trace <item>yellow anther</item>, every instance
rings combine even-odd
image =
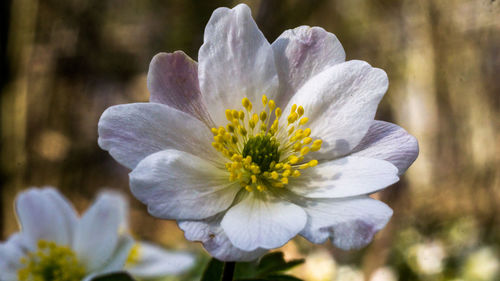
[[[225,113],[226,115],[226,117],[228,121],[232,121],[233,117],[232,115],[232,111],[230,109],[226,109]]]
[[[292,112],[287,118],[288,123],[290,124],[295,122],[298,118],[298,114],[296,112]]]
[[[232,143],[235,144],[238,142],[238,139],[234,134],[231,138]]]
[[[255,112],[252,116],[252,122],[253,120],[255,124],[256,123],[259,121],[259,117]]]
[[[260,114],[260,119],[263,123],[267,118],[267,113],[264,111],[263,110]]]
[[[278,119],[282,114],[282,112],[281,108],[278,107],[277,109],[276,107],[275,114]]]
[[[225,132],[225,131],[224,127],[220,126],[222,127],[219,127],[218,132],[219,135],[223,135]]]
[[[310,149],[310,147],[306,146],[304,147],[300,150],[300,154],[303,155],[307,155],[305,154],[309,153]]]
[[[300,164],[299,169],[306,169],[310,167],[308,163],[306,163],[301,165]]]
[[[297,163],[299,160],[299,158],[297,156],[293,155],[292,155],[289,160],[289,161],[292,165]]]
[[[308,137],[304,138],[303,142],[304,144],[308,144],[312,142],[312,138]]]
[[[251,186],[250,185],[246,185],[245,188],[248,192],[252,192],[253,190]]]
[[[296,111],[297,107],[297,105],[295,104],[293,104],[291,109],[291,113],[294,113]]]
[[[252,162],[252,157],[251,156],[247,156],[244,161],[245,161],[245,164],[250,165]]]
[[[294,131],[295,127],[293,126],[289,128],[291,129],[288,130],[288,135],[291,135]]]
[[[257,177],[255,175],[251,175],[251,180],[253,184],[254,182],[254,185],[257,181]]]
[[[265,190],[265,187],[261,185],[258,185],[257,188],[257,190],[261,192]]]
[[[231,139],[231,134],[227,132],[224,134],[224,138],[226,141],[230,141]]]
[[[276,106],[275,101],[273,100],[269,100],[269,104],[268,105],[270,109],[270,112],[272,112]]]
[[[291,169],[291,165],[289,164],[284,164],[283,167],[285,170],[290,170]]]
[[[282,167],[283,169],[283,164],[281,163],[279,163],[275,165],[275,169],[280,170]]]
[[[283,188],[284,186],[285,185],[281,182],[275,182],[271,184],[273,185],[273,187]]]
[[[307,123],[308,121],[308,117],[304,117],[300,120],[299,125],[303,125]]]
[[[294,172],[292,174],[293,177],[298,177],[302,174],[297,170],[294,170]]]
[[[253,120],[249,120],[249,126],[252,130],[254,128],[256,124],[255,123]]]
[[[288,178],[287,177],[283,177],[282,179],[281,177],[281,182],[284,184],[288,184]]]
[[[248,135],[247,134],[247,131],[244,127],[240,126],[239,127],[239,133],[244,136]]]
[[[291,172],[291,170],[286,170],[282,173],[282,177],[286,177],[290,176]]]
[[[272,179],[278,179],[279,175],[276,171],[272,171],[274,172],[270,172],[272,173],[270,174]]]
[[[311,133],[311,129],[310,128],[306,128],[303,132],[303,136],[305,137],[309,137]]]
[[[311,146],[311,150],[313,151],[317,151],[321,148],[322,142],[322,140],[318,139],[319,140],[315,140]]]
[[[235,128],[233,124],[228,123],[226,127],[227,127],[227,130],[231,133],[233,133]]]
[[[239,117],[239,112],[236,110],[234,109],[231,111],[233,119],[238,119]]]
[[[310,167],[313,167],[317,165],[318,164],[318,160],[314,159],[312,161],[311,159],[308,163]]]
[[[240,110],[239,113],[239,119],[244,120],[245,115],[244,111]]]
[[[242,99],[242,103],[243,107],[249,111],[252,109],[252,105],[249,99],[245,97],[245,98]]]
[[[268,99],[266,95],[263,95],[262,98],[262,102],[264,106],[266,106]]]
[[[302,144],[300,143],[295,143],[293,146],[293,150],[296,152],[300,151],[302,147]]]
[[[304,113],[304,108],[301,106],[299,106],[297,110],[297,112],[299,116],[299,117],[303,115]]]
[[[275,160],[274,162],[273,160],[270,164],[270,169],[273,169],[276,164]]]
[[[215,128],[211,128],[211,132],[215,135],[219,134],[218,133],[218,130]]]

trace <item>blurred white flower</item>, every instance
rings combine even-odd
[[[500,266],[499,258],[497,252],[490,247],[484,247],[474,252],[468,257],[464,267],[464,277],[466,280],[485,281],[489,281],[498,280],[500,274],[499,270]]]
[[[394,269],[390,267],[386,266],[387,267],[382,267],[375,270],[372,274],[370,278],[370,281],[398,281],[398,276]]]
[[[431,275],[440,273],[443,269],[443,261],[446,256],[446,253],[443,244],[439,241],[431,241],[433,242],[421,243],[417,244],[411,247],[408,251],[410,258],[415,263],[410,263],[410,265],[413,265],[418,273],[426,275]]]
[[[54,188],[33,188],[19,194],[15,202],[16,212],[21,228],[20,232],[12,235],[8,241],[0,244],[0,281],[75,281],[88,280],[98,275],[123,270],[126,261],[134,242],[127,232],[127,205],[123,197],[118,194],[110,192],[101,193],[91,207],[79,218],[72,205]],[[145,250],[136,265],[143,259],[153,264],[166,264],[162,258],[151,255]],[[152,268],[145,276],[155,272]],[[185,261],[182,266],[190,266]]]
[[[198,64],[182,52],[156,54],[149,66],[148,81],[151,102],[113,106],[104,112],[99,122],[99,145],[120,163],[133,170],[130,174],[131,193],[148,206],[149,213],[160,218],[177,220],[187,239],[202,242],[211,255],[221,260],[253,260],[270,249],[280,247],[298,234],[314,243],[323,243],[330,238],[337,247],[344,249],[360,248],[370,242],[374,234],[385,226],[393,212],[387,205],[367,196],[396,182],[418,155],[417,140],[395,124],[374,120],[376,109],[388,87],[386,72],[363,61],[345,61],[345,53],[337,37],[321,28],[303,26],[284,32],[272,45],[267,41],[252,18],[248,6],[241,4],[232,9],[222,8],[215,10],[205,29],[204,43],[198,53]]]
[[[337,271],[336,278],[335,280],[340,281],[364,281],[364,276],[361,270],[357,269],[357,268],[352,266],[342,265],[343,266],[339,266]]]
[[[318,251],[308,255],[304,265],[305,276],[306,280],[313,281],[332,281],[336,273],[336,263],[332,255],[328,251],[322,250],[324,251]]]

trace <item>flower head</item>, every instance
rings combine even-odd
[[[52,188],[37,189],[33,188],[19,194],[16,200],[16,211],[21,227],[21,232],[12,235],[8,241],[0,244],[0,281],[75,281],[88,280],[98,275],[123,270],[125,266],[128,271],[141,277],[153,277],[161,275],[177,273],[187,268],[193,263],[193,259],[190,255],[183,253],[169,253],[153,245],[144,243],[136,243],[144,249],[142,254],[135,256],[133,263],[125,265],[132,253],[134,242],[128,233],[126,225],[127,213],[126,201],[119,194],[108,192],[100,194],[92,206],[79,218],[72,206],[59,192]],[[146,260],[149,268],[143,266]]]
[[[147,206],[150,213],[160,218],[177,220],[187,239],[201,242],[214,257],[223,260],[253,260],[269,249],[280,247],[296,235],[301,235],[314,243],[322,243],[330,238],[336,246],[344,249],[359,248],[370,242],[375,232],[384,227],[392,214],[391,208],[367,195],[393,184],[415,159],[418,153],[418,145],[414,138],[397,125],[374,120],[375,111],[388,86],[387,76],[383,70],[374,68],[364,61],[345,61],[345,52],[336,37],[321,28],[302,26],[285,32],[270,45],[252,19],[249,8],[242,4],[232,9],[222,8],[215,10],[205,29],[204,43],[200,49],[197,64],[181,51],[157,54],[151,62],[148,75],[150,102],[113,106],[104,112],[99,122],[99,145],[110,153],[117,161],[131,169],[130,182],[132,193]]]

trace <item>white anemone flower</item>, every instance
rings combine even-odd
[[[323,243],[330,238],[337,247],[344,249],[360,248],[370,242],[374,234],[385,226],[393,211],[382,202],[372,199],[368,195],[393,184],[415,159],[418,153],[417,140],[395,124],[374,120],[376,109],[388,87],[387,75],[383,70],[372,67],[364,61],[346,61],[343,47],[335,36],[321,28],[302,26],[285,32],[272,44],[268,43],[252,18],[250,8],[241,4],[232,9],[220,8],[214,11],[205,29],[204,42],[198,53],[198,64],[182,52],[160,53],[152,59],[148,75],[150,102],[112,106],[103,113],[98,125],[99,145],[121,164],[133,170],[130,174],[131,193],[148,206],[149,213],[158,218],[176,220],[188,240],[201,241],[213,257],[225,261],[242,261],[255,259],[270,249],[280,247],[298,234],[315,243]]]
[[[45,188],[39,189],[33,188],[21,193],[17,198],[15,205],[16,213],[21,227],[21,231],[12,235],[7,242],[0,243],[0,281],[27,281],[31,280],[46,281],[75,281],[88,280],[99,275],[123,270],[127,260],[126,270],[140,277],[152,277],[167,273],[177,273],[192,265],[193,259],[185,254],[172,254],[159,249],[153,245],[141,243],[135,243],[141,246],[134,246],[134,241],[126,231],[127,207],[126,201],[118,194],[110,192],[101,193],[91,207],[79,218],[75,210],[63,195],[53,188]],[[144,267],[144,262],[148,262],[148,267]]]

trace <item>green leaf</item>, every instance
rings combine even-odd
[[[273,252],[262,257],[258,266],[258,276],[265,276],[270,274],[284,271],[292,268],[303,263],[304,263],[304,259],[291,260],[290,262],[285,261],[284,256],[282,252]]]
[[[113,273],[109,274],[101,275],[92,279],[92,281],[136,281],[130,275],[124,272],[119,272],[117,273]]]
[[[222,278],[223,273],[224,263],[216,259],[212,258],[208,264],[206,268],[200,281],[220,281]]]

